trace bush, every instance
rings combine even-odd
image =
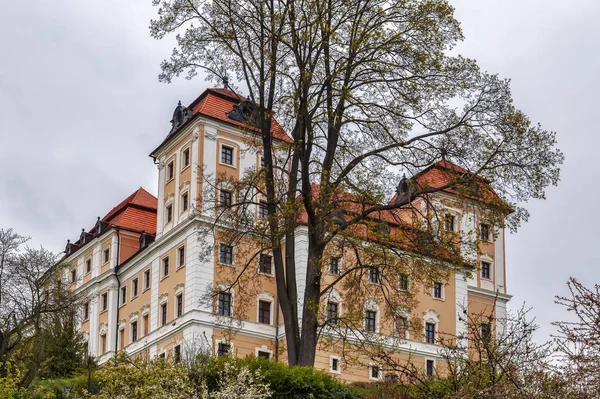
[[[298,367],[290,368],[285,364],[251,356],[243,359],[232,359],[239,369],[245,365],[251,371],[259,370],[265,382],[270,386],[272,399],[296,398],[323,399],[358,399],[363,397],[351,388],[336,380],[327,373],[308,367]],[[225,364],[231,360],[226,357],[210,357],[199,355],[191,369],[193,374],[192,379],[197,384],[204,380],[210,392],[217,388],[220,377],[224,372]]]

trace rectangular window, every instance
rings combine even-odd
[[[330,257],[329,262],[329,273],[335,275],[339,275],[340,273],[340,269],[339,265],[340,263],[340,258],[338,257]]]
[[[173,360],[175,364],[180,363],[181,359],[181,346],[179,345],[175,345],[174,348],[174,353]]]
[[[380,369],[378,366],[371,366],[370,374],[370,378],[373,379],[379,379]]]
[[[106,311],[108,307],[108,295],[106,291],[104,294],[103,292],[101,299],[102,299],[101,304],[101,309],[102,311]]]
[[[86,274],[91,272],[92,259],[91,261],[91,259],[87,259],[86,262]]]
[[[426,323],[425,330],[425,339],[426,343],[434,344],[435,342],[435,324],[431,323]]]
[[[491,264],[488,262],[482,261],[481,264],[481,277],[489,279],[490,278],[490,274]]]
[[[219,206],[223,208],[227,208],[231,207],[232,203],[232,192],[227,190],[220,190],[219,195]]]
[[[429,376],[433,376],[434,374],[434,361],[432,360],[427,360],[426,363],[426,375]]]
[[[376,284],[380,284],[381,279],[380,278],[379,268],[375,266],[373,266],[369,268],[369,282]]]
[[[167,223],[168,223],[172,222],[173,216],[173,209],[171,204],[166,206],[166,219]]]
[[[131,324],[131,330],[132,342],[136,342],[138,337],[138,326],[137,321],[133,321]]]
[[[221,146],[221,163],[229,165],[233,165],[233,155],[234,149],[230,147],[225,146]]]
[[[72,283],[76,282],[77,278],[77,272],[76,268],[75,268],[71,270],[71,276],[70,280],[71,282]]]
[[[326,312],[327,322],[330,325],[337,325],[338,323],[338,319],[339,315],[338,313],[339,309],[339,305],[338,303],[329,301],[328,303],[327,301],[327,308]]]
[[[446,231],[450,231],[453,232],[455,231],[455,216],[451,214],[446,214],[444,218],[444,227]]]
[[[149,317],[147,314],[142,317],[143,323],[143,330],[144,336],[148,335],[149,331]]]
[[[265,159],[262,155],[260,158],[260,167],[263,168],[265,167]]]
[[[149,288],[150,288],[150,271],[149,269],[145,271],[144,272],[144,285],[143,289],[145,290]]]
[[[409,278],[407,274],[402,273],[400,274],[399,275],[399,289],[402,290],[408,290],[409,288]]]
[[[138,296],[138,278],[136,278],[132,280],[132,298],[134,298]]]
[[[161,359],[165,359],[166,358],[166,354],[164,352],[160,354],[159,355],[158,357]]]
[[[270,324],[271,304],[271,302],[263,301],[259,301],[258,314],[258,322],[261,323],[266,324]]]
[[[187,148],[183,151],[182,158],[182,168],[186,168],[190,163],[190,150],[191,149]]]
[[[491,325],[488,323],[481,323],[480,326],[481,340],[485,343],[489,342],[491,338]]]
[[[105,248],[103,252],[103,263],[108,263],[110,260],[110,248]]]
[[[265,360],[269,360],[271,356],[271,354],[270,352],[262,351],[259,350],[257,353],[257,357],[267,359]]]
[[[231,316],[231,294],[229,293],[223,292],[219,292],[218,295],[218,314],[222,316]]]
[[[490,226],[487,224],[480,224],[480,239],[484,241],[490,241]]]
[[[187,192],[185,193],[183,193],[181,197],[182,205],[182,212],[184,212],[188,210],[188,202],[189,204],[188,198],[189,196]]]
[[[167,303],[163,303],[162,305],[161,303],[161,325],[166,325],[167,321]]]
[[[176,313],[177,317],[179,317],[183,315],[183,294],[180,294],[176,296]]]
[[[168,163],[167,168],[167,181],[169,181],[173,179],[174,177],[174,161],[172,161]]]
[[[89,319],[89,302],[87,302],[83,304],[83,319],[84,321]]]
[[[434,282],[433,287],[433,297],[438,299],[442,299],[443,291],[442,293],[443,288],[442,283],[438,282]]]
[[[126,286],[122,286],[124,287],[121,287],[121,302],[120,300],[121,305],[124,305],[126,302],[126,298],[127,290]]]
[[[230,344],[221,342],[222,343],[218,343],[217,354],[218,356],[222,356],[227,355],[230,351]]]
[[[272,258],[270,255],[260,254],[259,261],[259,272],[265,274],[271,275],[272,273]]]
[[[338,372],[340,371],[339,362],[339,358],[333,357],[331,357],[330,370],[332,372]]]
[[[165,257],[167,258],[163,258],[162,263],[162,267],[163,277],[165,277],[169,275],[169,257]]]
[[[368,332],[375,332],[376,330],[376,311],[368,310],[365,313],[365,330]]]
[[[220,244],[219,249],[219,262],[223,264],[230,265],[234,264],[233,263],[233,247],[230,245],[224,244]]]
[[[267,218],[268,216],[268,210],[267,203],[264,201],[260,201],[259,203],[258,214],[259,218]]]
[[[185,265],[185,246],[183,246],[178,249],[178,267],[181,267]]]

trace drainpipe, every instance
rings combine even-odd
[[[278,361],[279,338],[278,336],[279,334],[279,298],[277,295],[276,304],[276,316],[275,321],[276,325],[275,330],[275,361]]]
[[[117,237],[117,255],[115,269],[115,276],[117,280],[117,296],[116,311],[115,344],[115,355],[118,351],[118,347],[119,341],[118,343],[119,333],[119,321],[120,299],[121,280],[119,279],[118,270],[120,263],[119,261],[120,257],[120,238],[119,229],[120,228],[116,227]]]

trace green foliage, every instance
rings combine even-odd
[[[72,376],[78,370],[84,366],[85,358],[85,345],[82,334],[75,329],[73,314],[66,317],[54,317],[48,329],[42,332],[44,344],[44,353],[46,360],[40,374],[41,378],[64,378]]]
[[[18,384],[21,378],[21,370],[15,365],[11,363],[7,362],[5,363],[0,363],[0,369],[2,372],[0,375],[0,399],[12,399],[15,392]]]
[[[233,361],[238,369],[246,367],[253,372],[258,371],[263,377],[265,382],[269,385],[272,392],[270,399],[299,398],[307,398],[318,399],[322,398],[347,399],[353,399],[362,397],[352,389],[336,380],[328,374],[310,367],[296,367],[290,368],[285,364],[254,357],[249,357],[242,359],[233,359],[226,357],[208,357],[200,355],[196,360],[196,364],[192,367],[195,371],[193,378],[196,382],[204,380],[209,391],[216,389],[227,364]]]

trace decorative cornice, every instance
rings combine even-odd
[[[159,171],[163,169],[165,167],[165,163],[164,161],[160,161],[157,165],[157,167]]]
[[[205,137],[205,138],[214,141],[216,141],[217,135],[216,133],[210,133],[206,131],[206,128],[204,133]]]

